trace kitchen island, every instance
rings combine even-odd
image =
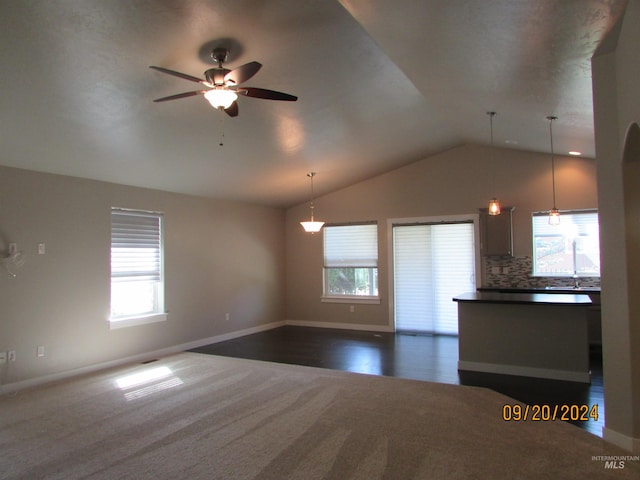
[[[483,291],[460,294],[452,299],[458,303],[459,351],[458,370],[464,370],[590,383],[587,309],[592,302],[588,295],[565,293],[507,293]]]

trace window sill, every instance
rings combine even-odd
[[[118,329],[153,323],[161,322],[167,320],[168,314],[166,313],[156,313],[158,314],[141,315],[143,316],[126,317],[115,319],[109,319],[110,330]]]
[[[575,276],[572,274],[530,274],[529,276],[532,278],[568,278],[572,279],[577,277],[581,279],[586,278],[595,278],[599,279],[601,275],[579,275]]]
[[[363,296],[342,296],[338,297],[334,296],[324,296],[320,298],[322,303],[338,303],[361,304],[380,304],[381,302],[379,297]]]

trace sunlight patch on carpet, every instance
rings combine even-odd
[[[129,401],[146,396],[181,385],[184,383],[168,366],[161,366],[143,370],[143,371],[117,378],[115,381],[116,386],[121,390],[125,392],[124,396]]]

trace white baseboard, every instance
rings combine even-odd
[[[496,364],[460,360],[458,363],[458,370],[462,370],[480,372],[511,375],[560,380],[584,383],[590,383],[591,377],[589,372],[580,372],[560,370],[547,369],[523,366]]]
[[[178,351],[188,350],[199,347],[249,335],[265,331],[284,326],[286,325],[286,321],[278,321],[241,330],[206,338],[180,345]]]
[[[328,328],[349,330],[379,332],[394,332],[394,328],[387,325],[371,325],[339,323],[319,322],[310,321],[290,320],[286,320],[285,325],[319,328]]]
[[[620,433],[605,427],[603,427],[602,430],[604,440],[615,445],[624,449],[636,455],[640,454],[640,438],[634,438]]]
[[[6,384],[0,386],[0,395],[40,385],[106,369],[115,367],[144,361],[177,353],[202,346],[220,342],[280,327],[285,325],[285,321],[281,321],[254,327],[198,340],[161,349],[142,353],[106,362],[91,365],[52,374]]]

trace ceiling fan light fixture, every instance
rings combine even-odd
[[[226,88],[214,88],[204,93],[204,96],[211,105],[213,107],[217,109],[227,109],[237,100],[238,96],[235,92]]]

